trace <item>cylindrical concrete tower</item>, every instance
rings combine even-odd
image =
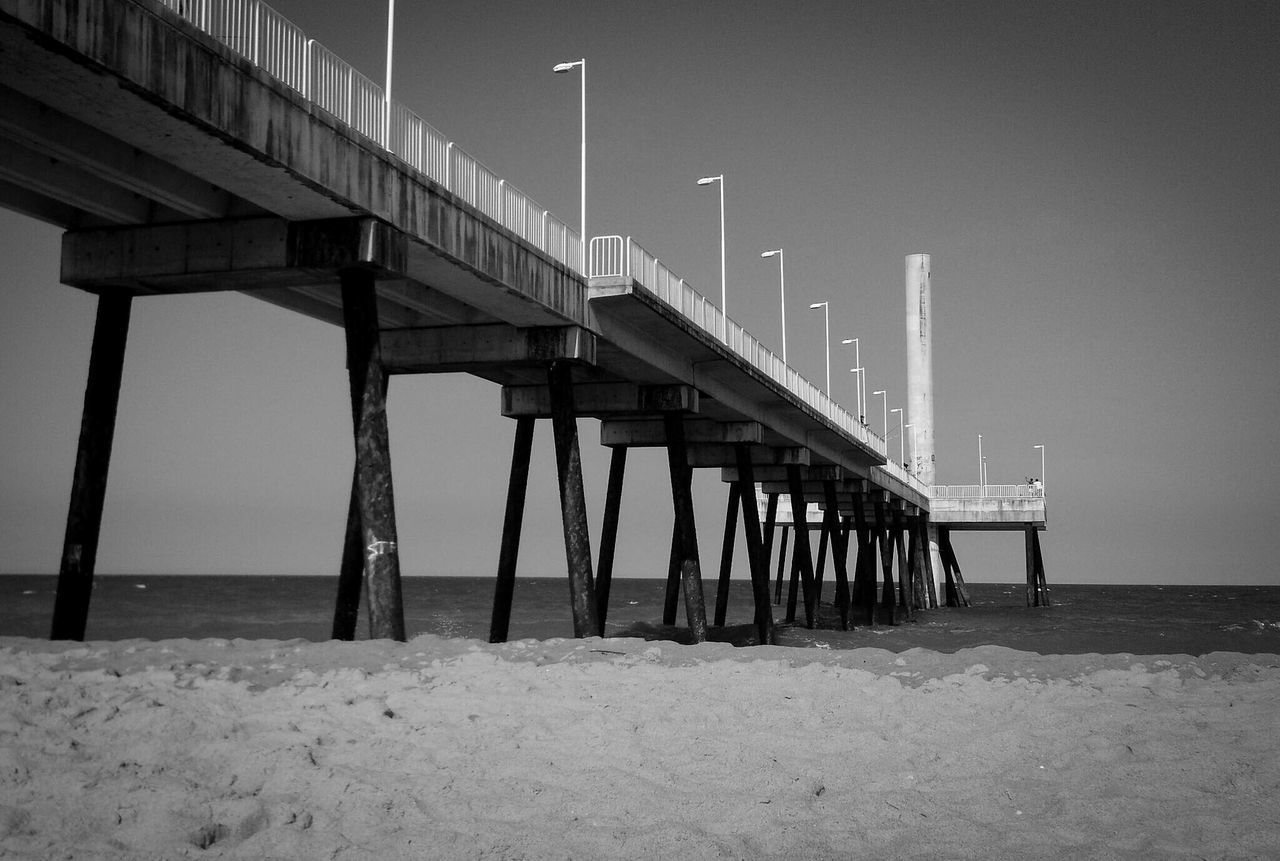
[[[932,346],[930,260],[929,254],[911,254],[906,257],[905,266],[907,352],[908,416],[913,427],[911,457],[908,468],[927,486],[935,484],[934,431],[932,379]]]

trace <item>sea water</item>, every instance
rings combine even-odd
[[[839,649],[872,646],[899,652],[916,646],[946,652],[987,643],[1046,654],[1114,653],[1199,655],[1217,651],[1280,653],[1280,586],[1175,586],[1061,585],[1050,588],[1050,607],[1027,607],[1023,584],[968,584],[971,607],[916,611],[914,620],[895,625],[857,625],[845,632],[831,604],[833,584],[827,579],[815,628],[806,627],[802,605],[795,624],[785,624],[786,604],[773,607],[780,644]],[[320,641],[330,637],[336,588],[334,576],[154,576],[109,575],[96,577],[86,635],[91,640],[192,638],[301,639]],[[494,589],[493,577],[405,577],[403,593],[407,633],[488,640]],[[683,602],[678,606],[676,626],[662,625],[665,580],[618,578],[612,582],[605,635],[688,640]],[[573,633],[566,577],[517,577],[508,639],[568,637]],[[0,575],[0,636],[48,637],[57,578],[49,575]],[[752,642],[754,609],[750,582],[735,579],[730,585],[724,629],[713,632],[713,638],[744,644]],[[708,619],[714,619],[717,584],[709,578],[704,585]],[[367,637],[367,623],[362,613],[356,636]]]

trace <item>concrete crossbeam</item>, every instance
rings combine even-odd
[[[675,411],[696,412],[698,407],[698,392],[690,386],[675,385],[643,386],[630,383],[577,383],[573,389],[575,414],[582,416],[593,416],[642,415]],[[532,416],[549,418],[551,403],[548,386],[504,386],[502,390],[502,414],[508,417]]]
[[[382,361],[390,373],[472,372],[494,367],[541,366],[556,360],[571,360],[594,364],[596,356],[596,339],[594,334],[575,326],[535,328],[520,328],[499,324],[488,325],[440,327],[420,329],[396,329],[381,332]]]
[[[761,443],[763,439],[763,429],[759,422],[716,422],[705,420],[686,420],[684,424],[685,442],[691,445],[706,443],[728,444],[741,443]],[[601,444],[607,446],[650,447],[666,447],[667,439],[663,420],[638,419],[634,420],[608,420],[601,423]],[[734,462],[731,452],[726,465]]]

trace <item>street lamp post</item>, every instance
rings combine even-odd
[[[786,332],[785,297],[785,263],[782,248],[761,253],[762,258],[778,257],[780,265],[780,293],[782,336],[782,359],[785,366],[787,363]]]
[[[984,456],[982,460],[982,469],[983,495],[986,496],[987,478],[987,466],[986,457]]]
[[[900,427],[900,454],[899,463],[905,464],[904,442],[903,419],[903,408],[895,408],[889,411],[898,414]]]
[[[1039,444],[1032,447],[1035,449],[1039,449],[1041,454],[1041,463],[1040,480],[1042,492],[1046,484],[1045,479],[1045,444]]]
[[[864,370],[861,365],[859,338],[848,338],[841,340],[843,345],[852,344],[855,348],[855,367],[850,371],[859,375],[855,378],[856,388],[856,397],[859,420],[865,423],[863,415],[865,400],[865,379],[862,375]]]
[[[829,398],[831,394],[830,367],[830,337],[829,314],[829,300],[816,303],[812,303],[809,307],[814,310],[821,308],[824,310],[825,336],[826,362],[826,393]]]
[[[985,496],[985,477],[984,468],[985,458],[982,453],[982,434],[978,434],[979,475],[980,481],[980,486],[982,486],[982,495]]]
[[[720,237],[721,299],[721,312],[726,318],[727,324],[725,249],[725,220],[724,197],[724,179],[723,175],[703,177],[696,181],[698,185],[709,185],[716,182],[719,186],[720,208]]]
[[[865,384],[865,369],[861,367],[850,368],[850,372],[855,374],[855,395],[857,399],[857,410],[859,423],[866,425],[864,406],[863,388]]]
[[[576,61],[559,63],[552,68],[554,73],[566,73],[575,68],[580,68],[581,88],[580,108],[581,116],[580,171],[580,232],[582,248],[581,270],[586,273],[587,234],[586,215],[586,98],[585,57]]]
[[[884,438],[887,440],[888,427],[887,422],[887,395],[885,390],[872,391],[873,396],[878,395],[882,396],[882,405],[884,424]]]

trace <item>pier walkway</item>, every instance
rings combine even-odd
[[[334,633],[350,637],[364,579],[373,636],[404,637],[384,403],[386,374],[464,372],[502,386],[502,413],[517,422],[498,574],[492,637],[504,639],[515,571],[533,421],[549,417],[554,429],[575,631],[581,637],[603,630],[626,451],[633,446],[666,446],[671,469],[674,529],[668,616],[673,616],[677,582],[696,638],[705,635],[706,621],[689,483],[692,468],[719,468],[730,489],[726,547],[740,506],[764,642],[773,625],[766,600],[768,531],[758,523],[754,488],[858,516],[859,548],[871,547],[877,530],[889,578],[896,529],[900,569],[903,531],[925,542],[931,489],[886,456],[886,443],[629,238],[603,235],[586,244],[575,232],[284,18],[258,0],[0,0],[0,205],[63,228],[62,281],[100,297],[53,631],[55,638],[84,636],[131,301],[150,295],[233,290],[346,329],[356,458]],[[614,450],[597,566],[593,566],[577,446],[577,416],[600,418],[602,442]],[[932,582],[927,552],[906,560],[916,583]],[[841,586],[842,617],[857,597]],[[808,596],[813,563],[801,562]]]

